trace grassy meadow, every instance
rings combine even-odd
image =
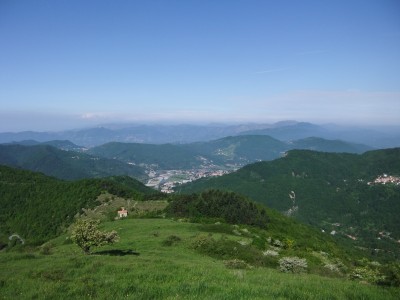
[[[103,223],[100,229],[117,231],[121,239],[117,244],[94,249],[92,255],[86,255],[75,245],[70,242],[67,235],[63,235],[37,248],[17,247],[7,252],[0,252],[0,299],[225,299],[400,299],[400,289],[386,288],[341,278],[331,278],[308,274],[288,274],[279,272],[276,268],[255,267],[246,269],[232,269],[227,267],[222,260],[202,254],[191,247],[191,243],[196,234],[210,234],[204,231],[205,227],[199,224],[179,222],[168,219],[125,219],[116,221]],[[224,234],[216,232],[212,236],[216,238]],[[229,239],[236,239],[239,237],[227,234]]]

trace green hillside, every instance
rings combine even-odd
[[[282,152],[287,148],[287,144],[278,140],[272,138],[268,136],[263,136],[231,136],[208,142],[202,142],[183,145],[187,148],[190,149],[194,152],[207,157],[221,164],[227,164],[231,163],[236,164],[247,164],[251,162],[263,160],[271,160],[281,156]]]
[[[115,177],[104,179],[87,179],[73,182],[60,180],[38,173],[22,170],[18,170],[4,166],[0,166],[0,239],[4,243],[9,234],[17,233],[29,242],[34,243],[42,242],[58,235],[72,222],[75,215],[80,212],[82,208],[90,208],[100,204],[95,200],[101,193],[106,191],[112,194],[126,197],[137,198],[144,194],[151,194],[155,191],[129,177]]]
[[[400,220],[398,216],[400,212],[400,186],[395,184],[368,184],[376,179],[379,175],[386,174],[394,176],[400,176],[400,148],[391,149],[368,152],[362,155],[325,153],[300,150],[290,151],[286,157],[270,162],[261,162],[247,166],[234,173],[217,178],[204,179],[179,187],[178,191],[183,194],[217,188],[240,193],[268,206],[276,209],[301,221],[318,227],[327,234],[332,233],[347,239],[359,246],[366,247],[376,255],[388,255],[400,258],[400,253],[397,240],[400,240]]]
[[[13,145],[0,145],[0,164],[39,172],[62,179],[71,180],[87,178],[105,177],[116,175],[127,175],[144,181],[147,177],[144,171],[141,167],[131,165],[115,160],[95,157],[84,153],[71,151],[64,151],[48,145],[22,146],[24,145],[11,144]],[[70,145],[63,142],[53,141],[58,145]]]
[[[173,299],[274,299],[278,298],[299,299],[324,299],[335,295],[336,299],[358,298],[365,299],[397,299],[399,295],[400,265],[373,261],[369,253],[365,253],[347,243],[263,206],[255,204],[252,200],[230,192],[212,191],[188,195],[169,195],[156,194],[139,182],[129,177],[115,177],[104,179],[91,179],[76,181],[63,181],[37,173],[0,166],[0,228],[3,249],[0,253],[0,294],[3,299],[61,298],[88,299],[92,298]],[[68,226],[77,218],[106,214],[110,208],[113,216],[101,224],[101,230],[116,230],[121,239],[116,244],[92,249],[92,255],[85,255],[81,249],[71,242]],[[128,219],[115,220],[115,208],[120,207],[121,203],[127,203],[129,211]],[[17,240],[7,241],[7,235],[18,234],[27,242],[22,246]],[[169,204],[164,212],[159,210],[167,204],[167,199]],[[153,211],[146,215],[137,210]],[[77,216],[78,212],[85,212],[83,216]]]
[[[0,291],[2,299],[135,299],[294,299],[298,300],[321,299],[383,299],[387,300],[400,298],[399,288],[381,287],[350,279],[347,275],[340,275],[323,267],[325,259],[334,259],[324,254],[316,253],[307,259],[309,268],[302,274],[292,274],[279,271],[276,265],[268,267],[248,265],[239,260],[207,255],[198,246],[200,241],[214,240],[218,244],[228,245],[232,251],[248,253],[249,246],[242,244],[256,234],[252,228],[237,227],[237,231],[244,232],[247,236],[238,236],[231,231],[226,233],[210,232],[210,228],[200,224],[179,222],[167,219],[127,219],[102,224],[102,230],[117,230],[121,240],[114,245],[96,249],[93,255],[84,255],[76,245],[70,243],[65,234],[36,249],[28,249],[16,251],[0,252],[0,281],[1,287]],[[284,249],[274,261],[291,254]],[[269,261],[268,257],[253,251],[252,255],[259,254],[261,259]],[[323,266],[320,271],[321,275],[315,275],[319,265]]]

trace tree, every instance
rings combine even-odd
[[[76,244],[83,250],[85,254],[90,254],[91,247],[102,246],[107,244],[111,244],[118,241],[119,237],[116,231],[107,232],[103,232],[98,229],[98,226],[100,222],[99,220],[89,219],[79,219],[74,223],[71,235],[71,240]]]

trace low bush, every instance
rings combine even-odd
[[[46,255],[50,255],[51,253],[52,247],[53,249],[55,245],[52,243],[47,243],[43,244],[40,248],[40,254]]]
[[[166,238],[166,239],[162,241],[162,245],[165,246],[171,246],[181,241],[181,238],[179,236],[173,235],[171,235]]]

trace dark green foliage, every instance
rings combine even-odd
[[[380,279],[377,283],[381,285],[385,285],[389,286],[400,287],[400,264],[398,263],[393,263],[382,267],[383,278]]]
[[[129,177],[114,177],[106,179],[88,179],[71,182],[60,180],[37,173],[0,166],[0,231],[4,240],[11,233],[17,233],[29,243],[40,243],[58,235],[72,223],[75,215],[80,212],[82,208],[92,208],[99,204],[95,200],[104,190],[119,196],[140,199],[143,193],[154,193],[154,191],[135,180]],[[3,244],[9,242],[5,240]]]
[[[200,194],[196,194],[185,196],[177,196],[169,205],[166,210],[169,215],[177,217],[202,218],[222,218],[226,222],[232,224],[245,224],[257,226],[262,228],[266,228],[268,223],[268,217],[265,208],[257,205],[252,201],[240,195],[230,192],[224,192],[216,190],[210,190]]]

